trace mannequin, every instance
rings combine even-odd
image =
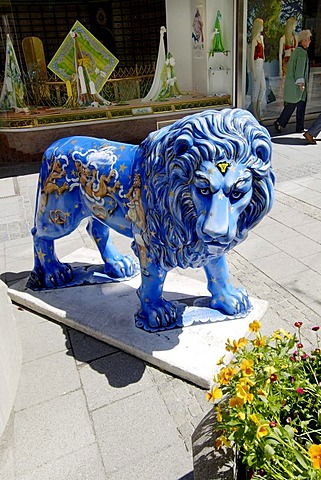
[[[260,121],[260,109],[262,100],[265,98],[266,88],[264,69],[264,42],[262,33],[263,31],[263,20],[259,18],[256,18],[253,23],[250,45],[250,60],[249,64],[252,77],[252,105],[251,103],[252,112],[256,118]]]
[[[287,21],[285,27],[285,34],[280,38],[279,45],[279,73],[280,77],[284,77],[286,72],[287,64],[293,51],[296,47],[298,43],[297,36],[294,32],[296,27],[297,23],[296,19],[294,17],[290,17]]]

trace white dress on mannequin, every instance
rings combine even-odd
[[[158,55],[155,73],[152,85],[148,93],[142,100],[144,102],[151,101],[155,101],[159,95],[162,88],[161,74],[165,66],[166,58],[165,48],[164,41],[164,33],[166,32],[166,28],[162,26],[160,30],[160,39]]]

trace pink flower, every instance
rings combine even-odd
[[[269,424],[271,428],[275,428],[277,426],[277,422],[273,421],[272,420]]]
[[[321,328],[319,326],[315,326],[313,327],[312,328],[313,331],[317,331]]]
[[[302,343],[298,343],[297,346],[300,350],[301,349],[303,348],[303,344]]]
[[[298,328],[300,328],[302,326],[303,322],[299,321],[298,321],[294,323],[294,326]]]
[[[271,374],[270,379],[271,382],[275,382],[277,380],[277,376],[274,372],[274,374]]]
[[[296,389],[296,392],[301,395],[305,394],[304,393],[304,389],[300,387]]]

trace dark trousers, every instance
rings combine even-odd
[[[290,118],[296,108],[296,131],[304,131],[304,122],[306,106],[306,101],[302,100],[296,103],[284,103],[284,108],[277,120],[281,127],[285,128],[288,123]]]

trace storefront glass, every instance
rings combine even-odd
[[[1,89],[0,110],[1,126],[33,126],[37,124],[52,123],[54,115],[60,115],[60,121],[77,120],[80,108],[96,108],[108,105],[123,106],[129,100],[144,98],[151,86],[153,80],[158,51],[160,27],[166,24],[165,0],[85,0],[0,0],[0,85]],[[108,118],[105,107],[103,112],[90,112],[89,116]],[[74,114],[72,119],[67,116],[66,108],[79,109]],[[73,95],[76,88],[77,96]],[[72,48],[75,54],[71,54]]]
[[[238,16],[236,0],[104,0],[0,0],[0,94],[0,128],[29,127],[93,119],[119,118],[138,115],[168,113],[212,107],[236,106],[236,84],[235,80],[236,50],[236,20]],[[155,79],[159,82],[159,94],[150,99]],[[161,40],[166,56],[162,59],[164,64],[159,67]]]
[[[297,34],[304,29],[310,29],[312,33],[312,41],[308,51],[310,63],[310,69],[308,91],[308,99],[306,113],[319,113],[321,109],[321,2],[300,0],[295,1],[283,0],[249,0],[247,10],[247,45],[246,88],[243,106],[256,115],[264,119],[275,119],[281,112],[283,108],[283,97],[284,79],[287,63],[293,50],[297,44]]]

